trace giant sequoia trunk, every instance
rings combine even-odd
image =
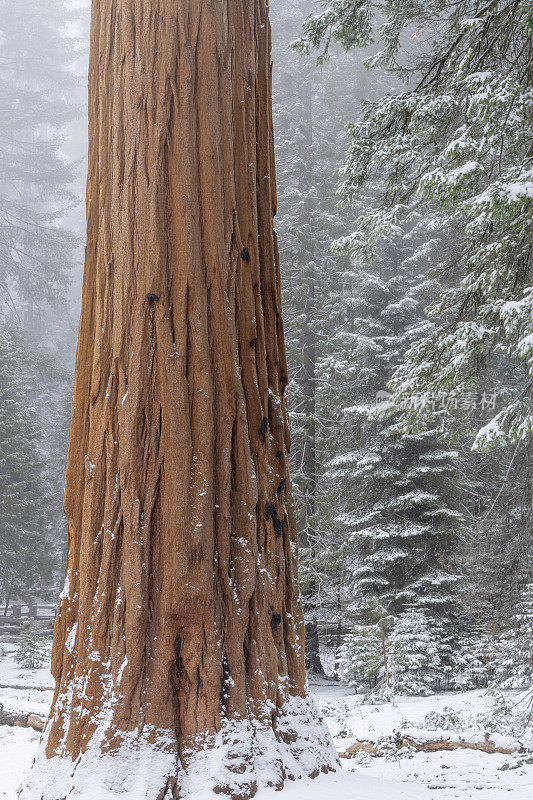
[[[58,684],[39,756],[22,793],[24,800],[76,798],[160,798],[199,796],[200,789],[251,798],[260,785],[282,785],[284,778],[316,773],[337,765],[329,738],[305,692],[303,623],[297,578],[295,530],[287,464],[289,441],[283,392],[287,381],[273,216],[276,207],[270,87],[270,37],[266,0],[93,0],[89,96],[90,134],[88,197],[88,235],[65,499],[69,528],[67,576],[55,627],[52,669]]]

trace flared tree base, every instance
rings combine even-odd
[[[109,739],[106,720],[102,719],[86,750],[74,761],[67,755],[46,756],[47,731],[43,736],[38,755],[19,795],[20,800],[135,800],[205,800],[219,795],[238,800],[251,800],[259,789],[271,787],[281,789],[287,780],[318,776],[322,772],[335,771],[340,765],[326,724],[318,716],[314,703],[310,698],[292,697],[272,719],[271,724],[253,719],[227,721],[217,735],[178,755],[178,744],[174,732],[145,728]]]

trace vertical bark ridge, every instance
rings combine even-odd
[[[67,577],[54,632],[53,669],[57,687],[41,755],[33,772],[62,760],[68,767],[48,769],[48,782],[29,781],[22,797],[61,800],[77,790],[103,753],[115,759],[102,785],[127,797],[131,781],[146,781],[146,800],[191,795],[206,745],[227,748],[224,770],[210,776],[212,789],[251,798],[259,785],[281,785],[285,777],[312,774],[337,764],[326,730],[315,720],[306,692],[303,652],[303,623],[297,576],[295,527],[287,455],[290,442],[283,391],[287,381],[277,244],[273,227],[276,202],[271,105],[270,32],[266,0],[93,0],[89,94],[90,131],[86,256],[65,498],[69,530]],[[147,752],[150,769],[140,769]]]

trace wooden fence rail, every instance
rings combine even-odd
[[[14,604],[9,606],[6,613],[0,615],[0,638],[7,639],[17,639],[21,634],[24,628],[36,623],[41,627],[51,630],[55,621],[56,609],[56,605],[46,604]]]

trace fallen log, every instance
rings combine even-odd
[[[24,685],[20,685],[0,684],[0,689],[11,689],[15,690],[26,691],[30,690],[33,691],[48,691],[53,692],[54,690],[53,686],[42,686]]]
[[[499,753],[508,755],[518,751],[518,745],[514,747],[497,746],[491,738],[489,733],[485,733],[484,739],[480,741],[471,741],[461,738],[455,739],[442,738],[422,740],[406,734],[399,734],[395,735],[393,742],[399,750],[405,746],[420,752],[430,752],[449,751],[460,749],[478,750],[490,754]],[[356,757],[359,752],[366,752],[377,757],[378,751],[375,742],[368,740],[362,740],[354,743],[344,751],[339,753],[339,757],[348,759]]]
[[[30,728],[38,732],[42,732],[46,721],[45,717],[34,713],[22,714],[4,709],[3,705],[0,704],[0,725],[5,725],[11,727],[15,727]]]
[[[377,752],[375,744],[371,741],[367,741],[361,740],[354,743],[344,751],[339,751],[339,757],[341,758],[350,759],[356,757],[359,752],[366,752],[376,756]]]

